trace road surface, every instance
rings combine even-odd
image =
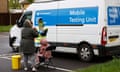
[[[53,60],[53,65],[48,68],[41,66],[38,70],[38,72],[70,72],[79,68],[80,69],[84,68],[97,64],[109,61],[110,59],[111,61],[111,57],[109,60],[109,58],[105,59],[103,57],[101,58],[96,58],[93,62],[89,63],[81,62],[77,56],[76,54],[62,53],[53,53],[53,57],[52,62]],[[0,72],[24,72],[23,69],[23,68],[19,70],[16,71],[12,70],[11,61],[11,56],[17,54],[11,51],[13,50],[10,48],[8,42],[9,44],[9,39],[8,35],[10,34],[7,33],[0,33]],[[28,72],[30,72],[29,70]]]

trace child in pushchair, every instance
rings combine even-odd
[[[42,39],[40,42],[40,46],[41,45],[39,49],[38,50],[36,60],[37,64],[46,63],[44,62],[49,62],[49,61],[52,57],[52,50],[55,50],[56,47],[54,46],[50,46],[50,45],[47,41],[46,39]]]

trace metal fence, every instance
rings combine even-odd
[[[15,24],[17,19],[19,19],[22,13],[0,13],[0,25],[14,25]]]

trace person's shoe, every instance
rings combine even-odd
[[[46,62],[41,62],[40,65],[44,65],[45,63]]]
[[[23,69],[26,71],[29,69],[26,67]]]
[[[36,72],[37,71],[35,67],[33,67],[32,70],[32,72]]]

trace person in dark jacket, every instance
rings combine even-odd
[[[34,38],[38,36],[38,33],[36,29],[34,28],[32,28],[32,22],[31,21],[27,19],[28,20],[25,20],[23,27],[24,25],[24,27],[22,31],[22,35],[21,33],[22,37],[21,35],[22,39],[21,37],[21,43],[20,48],[21,46],[21,52],[23,53],[24,63],[24,70],[28,70],[28,60],[31,60],[32,64],[31,62],[32,66],[32,71],[36,71],[35,64],[35,49],[36,49],[34,45]]]

